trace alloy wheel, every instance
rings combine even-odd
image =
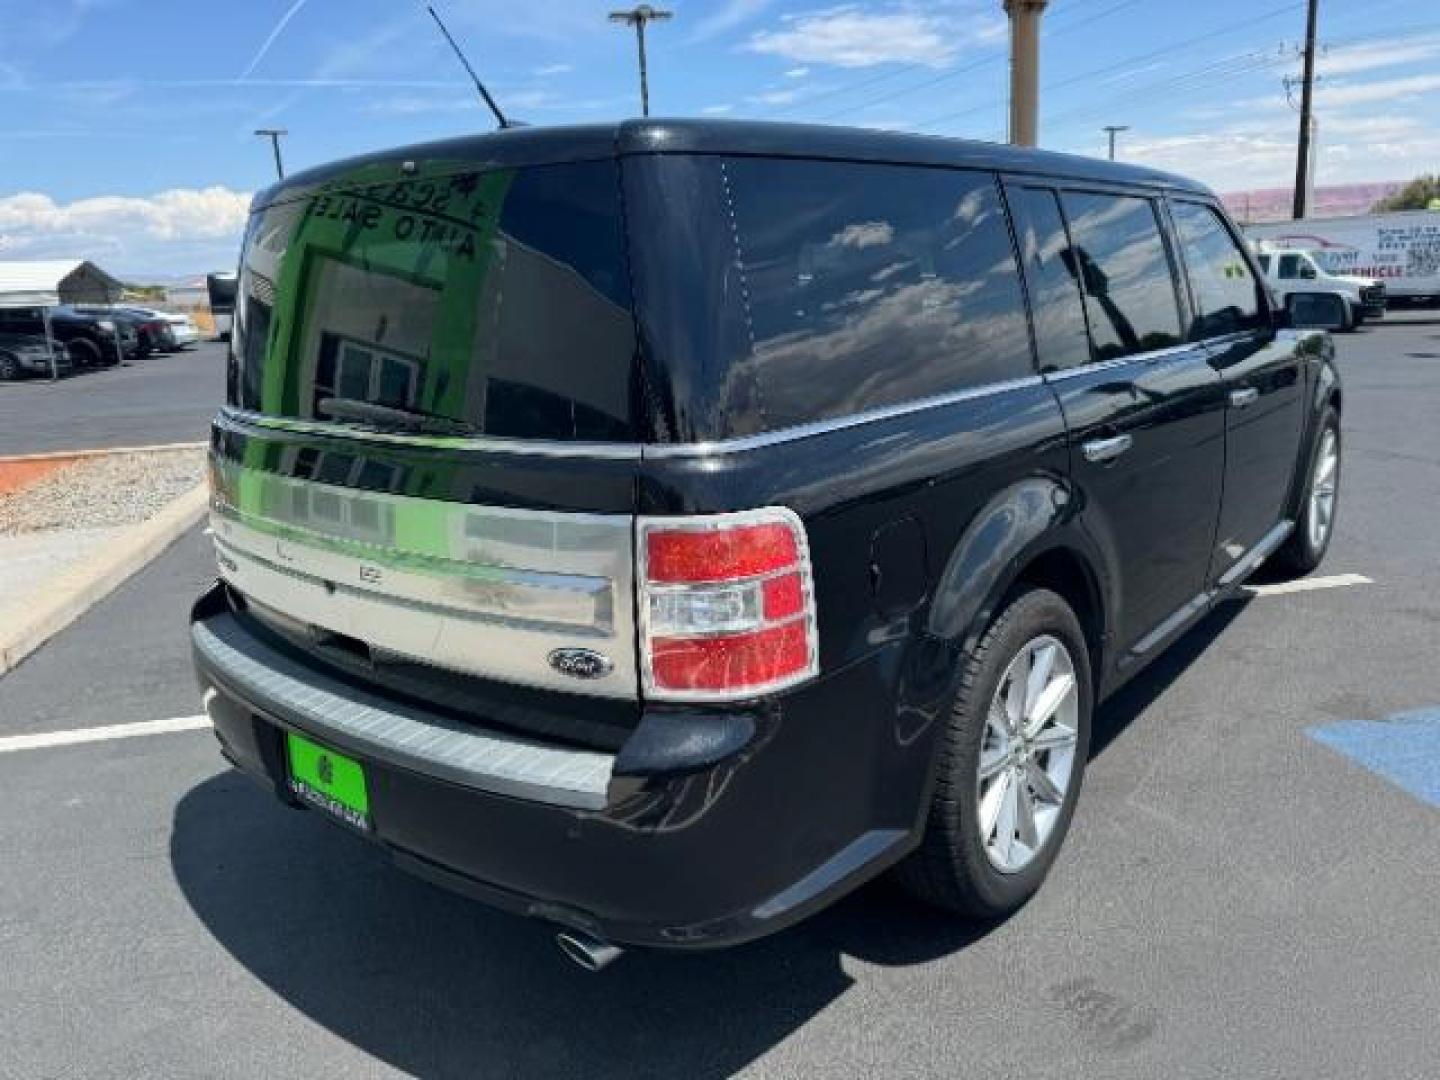
[[[1024,870],[1043,848],[1059,820],[1073,779],[1079,718],[1078,684],[1073,659],[1065,645],[1053,635],[1041,635],[1026,643],[1007,666],[990,705],[980,748],[977,779],[978,823],[982,845],[991,864],[1005,874]]]
[[[1327,428],[1323,433],[1311,484],[1308,523],[1309,539],[1312,549],[1318,552],[1324,547],[1332,527],[1338,483],[1340,452],[1338,438],[1333,428]]]

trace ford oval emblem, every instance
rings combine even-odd
[[[577,679],[592,680],[602,678],[613,671],[614,665],[611,659],[595,651],[582,648],[561,648],[551,652],[548,657],[549,665],[558,672]]]

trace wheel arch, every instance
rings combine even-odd
[[[1081,526],[1074,513],[1074,494],[1060,478],[1028,478],[1001,492],[982,509],[954,547],[938,579],[929,617],[929,634],[950,642],[961,654],[972,651],[991,622],[1018,587],[1036,586],[1050,589],[1064,598],[1080,619],[1090,651],[1092,682],[1098,689],[1105,681],[1106,648],[1117,600],[1114,572],[1108,572],[1098,549]]]

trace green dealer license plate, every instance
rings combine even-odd
[[[286,733],[290,773],[289,784],[292,791],[305,802],[355,828],[365,831],[370,829],[369,805],[366,779],[361,765],[356,761],[294,733]]]

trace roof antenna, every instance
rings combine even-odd
[[[426,2],[425,7],[434,20],[443,35],[474,83],[484,103],[497,119],[499,129],[507,129],[518,125],[506,118],[488,91],[432,4]]]

